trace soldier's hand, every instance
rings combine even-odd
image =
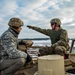
[[[28,28],[32,28],[32,26],[28,25],[27,26]]]

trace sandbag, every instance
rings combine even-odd
[[[31,40],[23,40],[19,41],[19,42],[17,46],[18,49],[23,51],[26,52],[28,48],[29,48],[33,45],[33,41]]]

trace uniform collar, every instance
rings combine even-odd
[[[18,33],[14,30],[10,28],[8,30],[16,37],[18,37],[19,33]]]

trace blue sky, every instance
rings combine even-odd
[[[13,17],[17,17],[23,20],[24,24],[24,27],[23,25],[22,30],[19,36],[19,38],[44,38],[49,36],[46,36],[31,29],[29,29],[25,26],[30,25],[37,26],[39,27],[48,29],[51,28],[50,25],[50,20],[53,18],[59,18],[61,20],[62,24],[62,28],[66,29],[68,32],[69,39],[70,38],[75,38],[75,0],[0,0],[0,35],[6,30],[8,29],[8,23],[9,19]]]

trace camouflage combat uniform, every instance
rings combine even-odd
[[[42,48],[39,50],[41,55],[54,54],[58,54],[63,55],[65,52],[66,54],[66,52],[69,48],[69,46],[68,41],[69,43],[67,31],[61,28],[57,31],[56,31],[52,29],[42,29],[38,27],[32,26],[30,28],[44,34],[50,37],[52,45],[50,46],[52,47],[46,47]]]
[[[12,75],[20,68],[24,65],[27,57],[27,54],[26,53],[19,50],[17,48],[18,34],[18,33],[14,31],[14,30],[9,27],[9,29],[3,33],[0,39],[0,66],[1,74],[4,75]]]

